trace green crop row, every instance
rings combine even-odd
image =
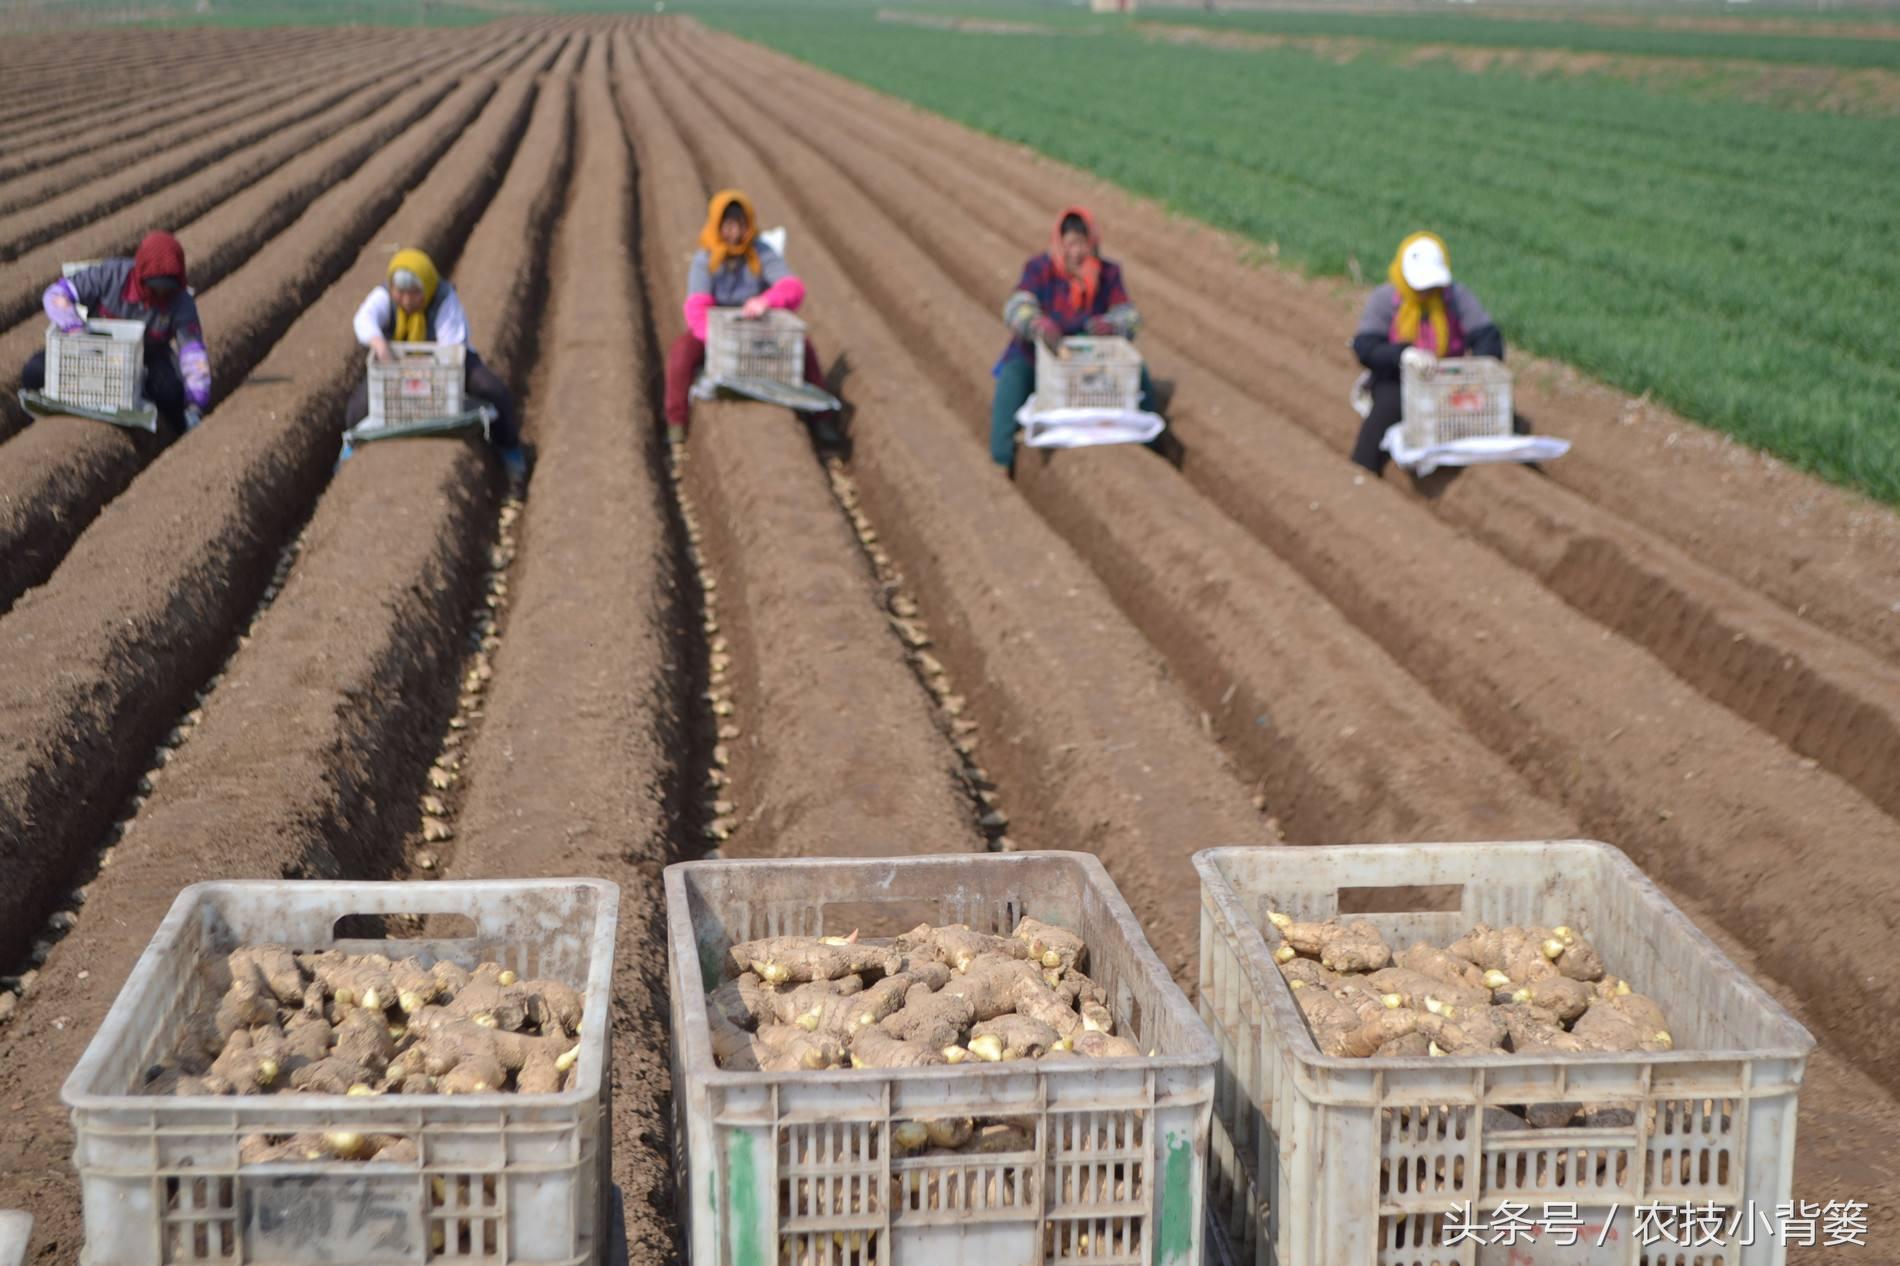
[[[1459,275],[1482,295],[1512,341],[1663,403],[1824,476],[1900,504],[1900,340],[1888,324],[1900,290],[1900,127],[1884,122],[1661,97],[1606,80],[1546,81],[1359,62],[1339,66],[1291,51],[1246,52],[1152,44],[1130,35],[971,37],[874,20],[867,10],[789,11],[721,0],[692,9],[710,21],[998,136],[1027,144],[1210,223],[1277,247],[1279,259],[1318,273],[1380,275],[1398,238],[1423,226],[1446,235]]]

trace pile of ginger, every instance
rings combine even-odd
[[[1323,1054],[1345,1058],[1513,1053],[1658,1052],[1674,1045],[1660,1006],[1608,971],[1598,951],[1569,926],[1492,928],[1481,923],[1444,949],[1419,942],[1395,953],[1369,922],[1299,922],[1277,911],[1267,916],[1281,937],[1273,954]]]
[[[583,1006],[580,992],[558,980],[518,980],[515,972],[488,961],[471,970],[445,960],[426,967],[417,959],[337,951],[295,952],[281,945],[249,945],[207,965],[217,1006],[189,1016],[172,1058],[152,1069],[139,1093],[180,1095],[335,1094],[351,1096],[558,1092],[573,1086]],[[263,1140],[245,1139],[245,1160],[311,1157],[318,1152],[359,1160],[378,1153],[377,1140],[343,1133],[344,1146],[328,1135],[269,1142],[277,1154],[262,1156]],[[401,1140],[385,1140],[379,1159],[399,1159]]]
[[[1141,1055],[1139,1046],[1115,1032],[1104,989],[1082,972],[1087,952],[1080,935],[1025,917],[1008,937],[977,931],[963,925],[921,926],[889,940],[849,937],[779,937],[736,944],[729,952],[730,977],[707,998],[715,1059],[721,1068],[772,1071],[905,1067],[1072,1056],[1097,1058]]]

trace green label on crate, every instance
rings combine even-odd
[[[727,1206],[731,1220],[729,1224],[733,1266],[771,1266],[759,1238],[759,1203],[753,1138],[749,1133],[735,1132],[730,1137],[727,1156],[729,1181]]]
[[[1165,1165],[1160,1222],[1156,1238],[1156,1263],[1186,1262],[1194,1244],[1193,1189],[1194,1156],[1190,1139],[1170,1133]]]

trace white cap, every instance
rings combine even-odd
[[[1445,252],[1442,247],[1429,238],[1419,238],[1406,248],[1401,259],[1401,273],[1410,287],[1420,291],[1442,287],[1449,284],[1452,278]]]

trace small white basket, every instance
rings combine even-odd
[[[1075,1261],[1097,1266],[1201,1266],[1204,1166],[1215,1054],[1205,1028],[1141,934],[1140,926],[1096,858],[1080,853],[1028,852],[1002,855],[876,859],[790,859],[676,864],[666,871],[676,1163],[688,1258],[699,1266],[1028,1266]],[[706,998],[733,943],[771,935],[894,934],[929,920],[1006,934],[1026,915],[1077,931],[1088,945],[1088,975],[1108,991],[1118,1031],[1156,1054],[1143,1057],[782,1073],[722,1071],[712,1053]],[[1036,1140],[1023,1152],[893,1158],[890,1137],[894,1123],[959,1115],[1020,1120]]]
[[[1200,1008],[1221,1050],[1221,1074],[1210,1147],[1210,1214],[1229,1259],[1247,1266],[1495,1266],[1527,1261],[1586,1266],[1780,1266],[1787,1246],[1748,1221],[1790,1197],[1799,1084],[1814,1039],[1728,959],[1618,849],[1592,840],[1538,842],[1211,849],[1194,856],[1202,885]],[[1676,1041],[1670,1052],[1347,1059],[1322,1055],[1271,952],[1281,939],[1267,912],[1323,921],[1355,897],[1355,908],[1405,911],[1348,915],[1369,922],[1397,949],[1418,940],[1444,947],[1476,924],[1574,926],[1598,948],[1610,969],[1661,1005]],[[1640,1243],[1637,1205],[1708,1206],[1712,1201],[1732,1233],[1693,1251]],[[1486,1107],[1614,1103],[1629,1112],[1628,1124],[1543,1129],[1491,1126]],[[1540,1228],[1515,1248],[1485,1244],[1488,1226],[1508,1206]],[[1566,1247],[1556,1220],[1563,1207],[1590,1231]],[[1474,1240],[1449,1229],[1452,1213],[1478,1233]]]
[[[1038,413],[1067,408],[1089,408],[1115,410],[1136,410],[1139,405],[1142,358],[1129,339],[1117,337],[1075,336],[1064,339],[1060,356],[1052,352],[1040,341],[1035,342],[1036,366],[1035,399]]]
[[[709,312],[706,374],[710,380],[765,379],[793,386],[804,382],[805,323],[789,311],[770,308],[760,319],[743,319],[740,308],[715,308]]]
[[[600,1262],[611,1224],[609,1031],[618,888],[598,879],[389,883],[248,881],[197,884],[180,893],[61,1092],[72,1112],[84,1217],[83,1266],[156,1266],[209,1261],[234,1266],[348,1263],[352,1266],[572,1266]],[[452,961],[467,967],[494,960],[523,976],[559,979],[584,993],[575,1088],[554,1094],[157,1096],[138,1093],[148,1069],[172,1051],[189,1016],[216,1001],[205,966],[247,942]],[[289,1134],[338,1128],[412,1138],[420,1153],[416,1162],[241,1163],[239,1145],[247,1133]],[[358,915],[461,916],[473,935],[393,940],[340,939],[338,920]]]
[[[367,360],[368,402],[367,428],[373,429],[439,420],[462,413],[466,373],[466,345],[427,342],[391,342],[392,361],[378,361],[372,353]]]
[[[1512,375],[1502,361],[1491,357],[1466,357],[1439,360],[1429,376],[1409,366],[1401,367],[1401,413],[1405,448],[1416,450],[1470,438],[1508,436],[1513,433]]]
[[[146,330],[142,322],[93,318],[87,320],[85,332],[68,334],[52,327],[46,331],[45,396],[59,403],[108,412],[131,410],[139,404]]]

